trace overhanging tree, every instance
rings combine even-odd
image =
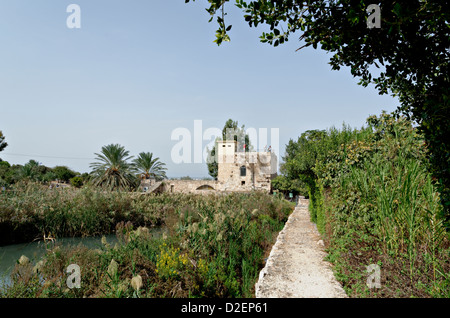
[[[319,46],[326,51],[334,53],[329,62],[333,70],[338,70],[343,66],[348,66],[353,76],[360,78],[360,85],[367,86],[373,83],[380,94],[391,94],[399,97],[400,104],[396,113],[404,114],[418,123],[426,139],[432,171],[438,182],[447,220],[450,220],[450,152],[448,138],[450,131],[449,87],[450,33],[449,21],[450,15],[450,2],[443,0],[393,0],[380,2],[360,0],[323,0],[297,1],[293,0],[273,1],[262,0],[252,1],[236,0],[235,5],[242,10],[244,19],[251,27],[265,24],[270,28],[270,32],[263,32],[260,38],[262,42],[277,46],[289,40],[290,36],[297,31],[301,32],[299,39],[303,42],[301,48],[311,46],[315,48]],[[224,41],[230,41],[229,31],[232,27],[225,22],[226,12],[225,6],[230,0],[208,0],[209,4],[208,12],[211,16],[210,22],[216,17],[218,28],[215,42],[219,45]],[[366,11],[371,3],[378,5],[381,10],[380,28],[368,28],[367,20],[371,12]],[[382,68],[378,75],[373,74],[371,66]]]

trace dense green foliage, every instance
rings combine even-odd
[[[71,213],[64,211],[69,203],[59,197],[61,208],[52,215],[60,215],[59,211],[72,217],[82,218],[88,210],[93,210],[98,219],[114,214],[117,222],[123,217],[123,221],[116,224],[116,235],[121,243],[113,247],[105,241],[101,250],[91,250],[81,247],[62,248],[57,246],[48,252],[37,268],[30,263],[16,266],[12,274],[13,285],[0,291],[0,297],[229,297],[251,297],[255,294],[253,289],[266,256],[293,208],[292,204],[263,193],[219,195],[185,195],[181,194],[141,195],[133,198],[128,194],[93,192],[82,189],[75,196],[76,202]],[[81,270],[81,288],[68,289],[66,283],[67,276],[66,269],[69,264],[78,264]],[[151,218],[151,225],[160,220],[165,226],[166,232],[160,237],[152,237],[147,228],[139,227],[139,218]],[[133,289],[130,280],[139,275],[144,285],[138,290]],[[47,192],[41,196],[64,195]],[[50,203],[50,198],[40,200]],[[95,229],[102,228],[95,224]]]
[[[20,182],[40,182],[44,184],[58,180],[62,182],[68,182],[77,176],[83,179],[83,182],[87,180],[87,174],[80,175],[80,174],[64,166],[58,166],[51,168],[41,164],[34,160],[30,160],[29,162],[23,165],[11,165],[5,161],[0,161],[0,186],[8,187]]]
[[[70,183],[73,187],[78,188],[82,187],[84,183],[83,180],[84,179],[80,176],[76,176],[70,179]]]
[[[109,190],[130,190],[136,188],[138,184],[138,179],[135,174],[136,170],[135,166],[129,161],[132,157],[124,147],[118,144],[108,144],[110,145],[103,146],[100,153],[96,153],[97,161],[91,164],[92,172],[94,176],[92,182],[94,185],[102,187]]]
[[[343,126],[341,131],[333,127],[326,131],[322,130],[310,130],[305,132],[295,141],[291,139],[286,146],[285,156],[282,158],[284,162],[281,166],[280,171],[290,180],[294,182],[302,182],[307,185],[309,192],[314,192],[315,183],[318,177],[315,168],[317,161],[324,160],[328,155],[330,151],[335,149],[340,145],[345,145],[352,140],[359,138],[362,132],[360,132],[347,126]]]
[[[292,180],[287,178],[285,175],[279,175],[271,181],[273,191],[277,191],[281,193],[286,197],[292,192],[293,197],[298,195],[307,196],[308,192],[306,184],[299,179]]]
[[[372,116],[367,119],[368,125],[358,130],[351,130],[345,127],[341,130],[333,129],[312,133],[307,131],[296,142],[290,141],[284,165],[287,175],[306,180],[309,187],[311,219],[316,223],[328,246],[329,258],[335,265],[336,274],[350,296],[399,297],[419,296],[448,297],[450,293],[450,243],[445,230],[443,208],[440,202],[436,184],[431,175],[426,154],[428,150],[423,136],[408,120],[383,113],[380,117]],[[382,272],[381,289],[369,289],[365,284],[364,273],[366,266],[379,263]]]
[[[52,167],[52,172],[53,172],[57,180],[65,182],[68,182],[78,174],[65,166],[57,166],[53,168]]]
[[[303,47],[312,46],[316,49],[319,45],[323,50],[332,53],[330,64],[335,71],[348,66],[352,75],[360,79],[360,84],[366,86],[373,83],[380,94],[390,93],[399,97],[400,105],[398,111],[416,121],[426,141],[429,151],[428,156],[431,163],[431,171],[436,179],[447,221],[450,221],[450,145],[448,141],[450,133],[450,109],[449,102],[450,72],[450,30],[448,22],[450,18],[450,7],[448,2],[439,0],[393,0],[380,2],[380,28],[368,28],[368,6],[374,3],[370,0],[329,0],[283,1],[256,0],[252,1],[237,0],[235,4],[243,13],[244,18],[250,27],[264,25],[271,29],[267,32],[263,32],[260,38],[262,42],[277,46],[284,43],[297,31],[301,32],[299,41],[304,41]],[[226,24],[226,13],[225,6],[231,0],[208,0],[209,6],[207,10],[211,17],[210,22],[216,16],[218,25],[215,42],[219,45],[224,41],[230,41],[229,32],[232,26]]]
[[[65,166],[56,166],[51,168],[41,164],[35,160],[31,160],[24,165],[10,165],[8,162],[0,160],[0,187],[10,187],[18,183],[37,182],[47,185],[54,181],[71,185],[77,188],[90,184],[101,187],[108,190],[121,190],[130,191],[138,189],[139,181],[139,176],[142,178],[153,178],[160,180],[166,178],[166,172],[165,164],[148,152],[142,152],[131,162],[132,156],[121,146],[117,144],[112,144],[102,147],[101,153],[97,154],[97,161],[91,164],[92,169],[91,173],[85,173],[81,174]]]

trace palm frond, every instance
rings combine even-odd
[[[118,144],[112,144],[102,147],[101,153],[95,153],[97,161],[90,164],[90,166],[93,170],[94,177],[92,181],[94,185],[101,186],[111,190],[120,189],[127,189],[129,190],[135,188],[137,184],[137,180],[134,175],[136,171],[134,165],[128,162],[134,157],[129,155],[129,152],[122,146]]]
[[[133,160],[133,163],[138,172],[146,178],[150,178],[152,177],[159,180],[166,178],[165,167],[165,163],[161,162],[159,157],[153,158],[153,153],[147,152],[141,152],[136,159]]]

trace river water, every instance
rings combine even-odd
[[[0,288],[6,284],[7,285],[11,284],[10,273],[21,256],[24,255],[29,258],[32,263],[36,264],[46,252],[47,248],[52,248],[52,243],[45,243],[41,241],[4,246],[0,247]],[[87,237],[61,238],[56,240],[56,244],[62,246],[72,246],[76,247],[80,244],[92,249],[101,248],[102,244],[101,242],[102,236],[97,236],[93,237]],[[105,235],[108,243],[113,246],[118,242],[118,240],[114,233],[110,235]],[[150,230],[153,235],[157,236],[163,231],[159,228],[155,228]]]

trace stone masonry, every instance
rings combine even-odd
[[[146,180],[142,185],[143,192],[148,192],[149,188],[153,192],[192,193],[212,193],[209,191],[222,192],[247,192],[255,190],[267,192],[271,192],[271,181],[277,174],[277,158],[275,154],[269,151],[261,152],[237,152],[237,141],[218,141],[217,157],[218,167],[218,175],[217,180],[165,180],[159,185],[154,182]]]

